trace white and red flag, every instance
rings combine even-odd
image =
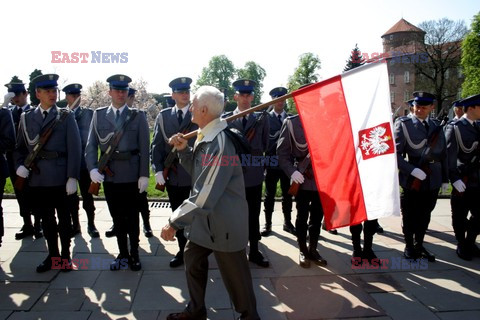
[[[326,227],[330,229],[353,225],[369,220],[400,214],[399,187],[395,143],[393,132],[389,85],[387,67],[386,63],[373,63],[295,91],[293,95],[304,129],[309,148],[313,168],[324,211]]]

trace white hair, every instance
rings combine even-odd
[[[223,113],[224,105],[224,97],[223,93],[216,88],[212,86],[200,86],[194,95],[194,99],[197,99],[198,104],[201,106],[206,106],[210,114],[218,117]]]

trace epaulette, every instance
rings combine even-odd
[[[403,122],[407,121],[411,121],[412,119],[411,117],[407,116],[402,116],[398,118],[398,120]]]
[[[107,106],[103,106],[105,107],[100,107],[95,110],[97,111],[102,111],[107,109],[109,107]]]
[[[233,114],[233,111],[228,111],[230,112],[227,112],[221,115],[222,120],[223,119],[229,117]]]
[[[169,108],[165,108],[160,111],[160,113],[164,113],[168,111],[169,113],[172,109],[172,107],[167,107]]]
[[[292,115],[287,117],[286,119],[291,120],[299,116],[297,113],[296,115]]]

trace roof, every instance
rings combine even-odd
[[[415,26],[409,22],[402,18],[393,26],[386,32],[381,36],[383,37],[394,33],[403,32],[417,32],[426,33],[423,30]]]

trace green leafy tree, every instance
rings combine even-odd
[[[35,91],[35,87],[32,83],[31,81],[36,77],[43,74],[41,70],[36,69],[30,74],[29,78],[30,82],[27,90],[30,96],[31,105],[34,106],[36,106],[41,102],[37,99]]]
[[[319,58],[316,54],[310,53],[305,53],[299,56],[299,65],[295,70],[293,75],[288,77],[287,89],[291,92],[297,89],[303,85],[318,82],[319,76],[317,72],[321,69],[321,62]],[[287,99],[287,107],[291,112],[296,113],[296,109],[292,99]]]
[[[233,95],[233,89],[231,85],[235,75],[235,68],[233,63],[224,55],[218,55],[220,56],[215,56],[210,59],[208,66],[203,68],[201,74],[196,82],[195,88],[204,85],[210,85],[223,90],[230,99]]]
[[[475,15],[471,25],[471,30],[466,36],[462,43],[462,56],[461,63],[465,77],[462,87],[462,96],[467,97],[474,94],[478,94],[480,91],[480,12]]]
[[[344,68],[343,72],[356,68],[365,64],[365,60],[359,48],[358,49],[358,44],[356,44],[354,49],[353,49],[349,58],[346,62],[347,62],[346,66]]]
[[[455,100],[458,93],[461,87],[461,79],[457,76],[460,65],[461,51],[461,42],[467,32],[467,28],[462,20],[454,21],[443,18],[436,21],[432,20],[420,23],[418,27],[426,32],[425,37],[425,41],[420,46],[420,51],[428,57],[427,61],[422,61],[423,59],[413,63],[417,77],[415,89],[429,91],[435,95],[437,99],[437,111],[440,111],[447,100]]]
[[[13,83],[22,83],[24,82],[20,79],[19,78],[18,76],[14,75],[11,80],[10,82]]]
[[[256,63],[252,61],[248,61],[243,68],[237,69],[237,75],[239,79],[248,79],[256,81],[257,85],[254,92],[254,98],[253,105],[257,105],[261,103],[261,98],[263,94],[263,81],[266,75],[266,70]]]

